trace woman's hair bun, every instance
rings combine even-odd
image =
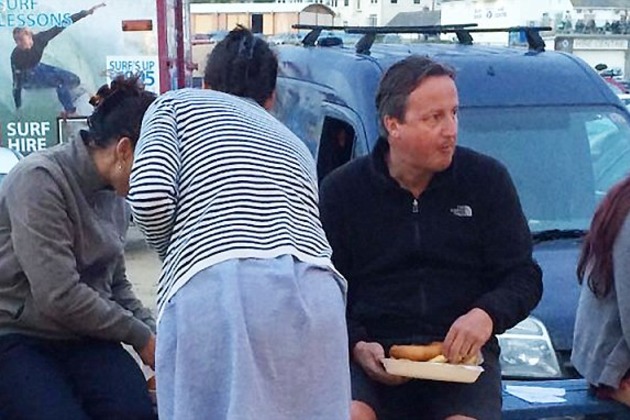
[[[127,78],[122,75],[118,75],[113,79],[109,85],[105,84],[100,87],[94,95],[90,98],[89,103],[95,108],[103,104],[105,100],[113,96],[120,96],[120,99],[131,96],[139,96],[142,91],[144,91],[144,86],[138,75]]]

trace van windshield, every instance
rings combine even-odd
[[[627,115],[613,107],[596,107],[537,107],[466,109],[460,110],[459,127],[459,144],[495,157],[506,165],[515,183],[532,233],[550,230],[587,230],[596,206],[610,188],[630,171],[630,122]]]

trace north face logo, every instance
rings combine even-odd
[[[472,217],[473,213],[471,207],[467,205],[458,205],[457,207],[450,209],[450,212],[456,216],[461,217]]]

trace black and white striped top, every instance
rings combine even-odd
[[[281,255],[292,255],[301,261],[332,269],[331,252],[319,219],[317,181],[314,162],[307,148],[293,133],[255,102],[210,90],[185,89],[166,93],[156,100],[145,115],[132,169],[128,199],[132,208],[134,220],[164,262],[158,285],[158,320],[166,302],[195,274],[208,267],[223,261],[236,258],[274,258]]]

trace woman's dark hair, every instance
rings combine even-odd
[[[384,117],[389,116],[404,122],[404,117],[406,109],[408,97],[425,79],[431,76],[447,76],[454,79],[455,75],[454,70],[447,66],[434,61],[427,57],[418,55],[412,55],[396,63],[387,70],[380,83],[376,97],[376,105],[379,117],[379,134],[383,137],[387,137],[388,134],[383,123]]]
[[[585,237],[582,248],[577,268],[578,281],[581,285],[586,277],[589,289],[599,298],[606,296],[610,291],[614,281],[613,266],[613,246],[618,235],[630,210],[630,175],[616,184],[606,195],[595,212],[589,231]]]
[[[230,31],[226,37],[215,46],[207,61],[205,69],[204,82],[211,89],[253,99],[262,106],[272,95],[275,89],[278,69],[278,62],[277,58],[267,43],[263,40],[253,35],[250,31],[239,24],[234,30]]]
[[[127,77],[121,76],[116,77],[110,84],[101,86],[96,93],[90,100],[90,104],[96,108],[88,118],[88,124],[89,130],[81,130],[81,137],[88,147],[105,148],[122,137],[127,136],[134,147],[139,137],[142,119],[147,109],[156,98],[155,94],[145,90],[138,76]]]

